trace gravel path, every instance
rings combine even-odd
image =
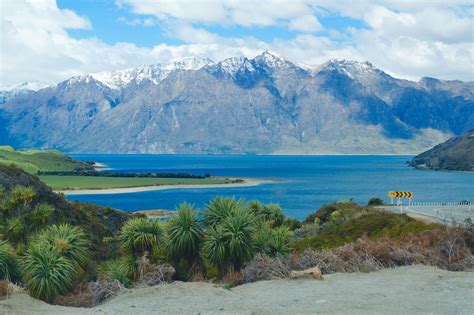
[[[323,281],[311,280],[283,280],[265,281],[244,285],[227,290],[208,283],[185,283],[179,282],[142,289],[135,289],[107,301],[103,304],[91,309],[69,308],[53,306],[31,298],[25,294],[16,294],[8,300],[0,301],[0,314],[159,314],[163,313],[184,314],[329,314],[474,314],[474,272],[452,272],[424,266],[409,266],[369,273],[335,274],[325,276]]]

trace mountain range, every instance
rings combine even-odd
[[[236,57],[217,62],[195,57],[176,59],[166,63],[136,67],[130,69],[77,76],[37,91],[27,91],[8,98],[0,107],[0,143],[22,148],[58,149],[71,152],[110,153],[234,153],[267,154],[334,154],[355,153],[364,154],[419,153],[449,138],[474,128],[474,82],[448,81],[431,78],[423,78],[417,82],[394,78],[368,62],[331,60],[321,65],[312,67],[292,62],[272,52],[267,51],[252,59]]]

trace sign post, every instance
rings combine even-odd
[[[397,203],[400,207],[400,212],[403,213],[401,198],[405,198],[408,199],[408,205],[409,207],[411,203],[411,199],[412,199],[414,195],[413,192],[407,192],[393,191],[389,191],[388,195],[391,199],[391,203],[393,204],[393,198],[398,198]]]

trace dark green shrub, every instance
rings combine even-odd
[[[377,197],[372,197],[374,198],[369,199],[368,204],[370,206],[380,206],[385,204],[385,203],[382,199]]]
[[[289,228],[291,232],[297,229],[301,228],[302,224],[300,221],[294,218],[290,217],[288,217],[284,222],[283,224]]]

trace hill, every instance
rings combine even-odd
[[[72,158],[58,151],[54,150],[40,151],[42,150],[30,150],[18,151],[9,146],[0,146],[0,164],[8,165],[13,164],[32,174],[36,174],[41,171],[42,172],[71,171],[78,171],[87,170],[91,171],[94,170],[93,166],[84,162]]]
[[[416,156],[409,164],[417,168],[426,168],[440,170],[469,171],[474,171],[474,130],[471,130],[458,137],[454,137],[443,143],[436,146],[431,149]]]
[[[474,82],[446,81],[428,78],[415,82],[394,78],[369,63],[343,60],[331,60],[317,67],[301,66],[270,52],[265,52],[252,59],[241,57],[230,58],[217,63],[207,59],[185,58],[162,64],[136,67],[131,69],[78,76],[32,93],[20,95],[0,105],[1,136],[9,144],[18,147],[55,148],[70,152],[109,153],[288,153],[411,153],[423,151],[449,138],[474,128]]]
[[[48,205],[54,208],[45,223],[47,225],[61,223],[68,223],[74,226],[79,226],[84,229],[92,241],[91,250],[97,258],[104,258],[113,246],[113,244],[108,247],[102,243],[103,238],[116,235],[124,222],[133,216],[132,214],[112,209],[89,204],[66,201],[62,195],[54,193],[51,188],[40,182],[38,178],[27,173],[20,169],[13,166],[8,166],[0,164],[0,209],[2,210],[0,216],[0,239],[3,239],[2,234],[8,238],[14,237],[11,231],[20,231],[19,235],[15,236],[21,239],[26,239],[30,233],[34,233],[34,229],[32,229],[34,216],[33,213],[37,205]],[[4,203],[3,197],[11,195],[19,196],[21,193],[17,187],[27,187],[34,192],[30,202],[23,202],[19,211],[15,211],[6,203]],[[15,223],[15,229],[10,228]]]

